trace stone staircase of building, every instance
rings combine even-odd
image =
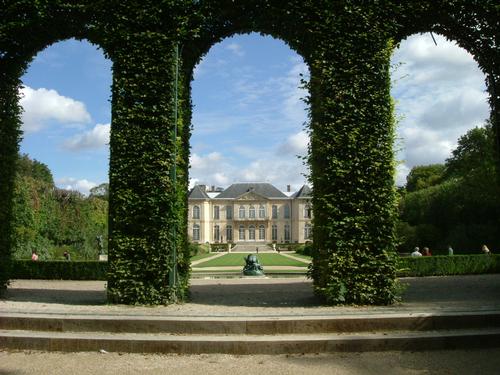
[[[256,253],[258,248],[258,252],[274,252],[274,250],[269,246],[265,243],[259,242],[247,242],[243,243],[239,243],[235,244],[236,245],[232,247],[231,252],[239,252],[252,253]]]
[[[264,354],[311,353],[342,351],[421,350],[484,347],[498,347],[500,343],[500,311],[491,312],[455,313],[407,313],[338,315],[330,316],[210,317],[149,316],[131,315],[95,315],[8,313],[0,313],[0,349],[18,350],[136,352],[147,353],[201,353]]]

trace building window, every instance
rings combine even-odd
[[[240,225],[239,228],[239,240],[245,240],[245,227],[242,225]]]
[[[306,206],[305,204],[304,211],[304,218],[306,218],[311,219],[312,215],[312,209],[311,205],[307,204]]]
[[[193,219],[200,219],[200,207],[198,206],[194,206],[193,209]]]
[[[249,240],[255,240],[255,226],[251,225],[249,227]]]
[[[273,205],[272,208],[272,219],[277,219],[278,217],[278,209],[276,205]]]
[[[306,224],[304,228],[304,240],[307,240],[311,238],[312,227],[311,224]]]
[[[290,217],[290,207],[287,203],[284,207],[284,217],[285,219],[289,219]]]
[[[239,209],[239,218],[245,218],[245,208],[244,206],[240,206]]]
[[[220,213],[219,206],[214,206],[214,219],[218,220],[220,217]]]
[[[259,240],[265,240],[265,229],[264,225],[260,225],[259,228]]]
[[[252,204],[249,209],[249,218],[255,218],[256,212],[255,208]]]
[[[259,218],[263,219],[264,217],[265,219],[265,209],[264,205],[260,205],[259,210]]]
[[[214,228],[214,241],[217,242],[220,240],[220,229],[219,225],[215,225]]]
[[[284,240],[286,241],[290,241],[290,226],[289,224],[285,224],[284,227]]]
[[[194,224],[196,225],[193,225],[193,233],[192,238],[193,236],[193,241],[199,241],[200,239],[200,226],[198,224]]]
[[[272,241],[277,241],[278,235],[277,225],[275,224],[273,224],[272,227]]]
[[[232,241],[233,239],[233,232],[232,227],[231,225],[227,225],[226,228],[226,237],[227,241]]]
[[[233,207],[231,206],[226,206],[226,219],[232,219],[233,215]]]

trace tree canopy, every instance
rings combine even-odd
[[[485,243],[492,245],[500,243],[500,189],[496,182],[498,178],[495,163],[495,136],[491,125],[488,121],[484,126],[471,129],[458,140],[457,147],[444,165],[419,166],[412,169],[407,180],[406,192],[400,202],[400,220],[398,224],[398,232],[401,243],[400,250],[405,251],[417,245],[438,248],[443,251],[449,245],[460,252],[477,252],[481,245]]]

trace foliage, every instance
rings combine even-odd
[[[311,150],[308,160],[311,167],[311,182],[314,187],[314,256],[311,271],[315,290],[331,303],[391,303],[395,298],[395,262],[391,255],[394,251],[395,195],[393,180],[394,169],[392,148],[394,124],[390,94],[389,63],[392,48],[402,39],[417,32],[435,31],[455,40],[475,57],[488,79],[493,125],[498,129],[499,87],[498,21],[500,10],[495,0],[428,0],[416,2],[314,1],[248,0],[82,1],[42,1],[6,0],[0,10],[0,287],[6,286],[12,243],[12,207],[16,158],[20,136],[19,79],[32,57],[51,43],[70,37],[85,38],[100,46],[113,61],[112,118],[110,143],[109,236],[109,297],[112,302],[158,304],[181,300],[186,297],[189,275],[189,247],[187,241],[187,196],[191,113],[190,86],[194,67],[213,44],[232,34],[256,31],[282,39],[303,56],[312,71],[309,85]],[[175,123],[174,81],[177,62],[180,66],[178,115]],[[177,42],[182,46],[180,60],[175,57]],[[178,270],[177,279],[170,283],[176,265]]]
[[[228,244],[222,243],[214,243],[207,246],[209,247],[211,252],[227,252],[228,250]]]
[[[444,164],[431,164],[433,165],[419,166],[413,167],[407,177],[406,191],[411,192],[427,188],[438,184],[442,181],[445,168]]]
[[[401,258],[399,265],[400,269],[398,272],[399,277],[420,276],[434,276],[459,275],[493,273],[500,273],[500,255],[496,254],[486,255],[464,255],[442,256],[420,257],[407,257]]]
[[[491,125],[487,123],[485,127],[472,129],[459,139],[457,149],[453,151],[452,157],[446,161],[443,183],[405,194],[400,203],[400,222],[397,227],[400,240],[400,251],[407,252],[415,246],[427,246],[431,248],[444,250],[450,245],[459,253],[470,251],[478,251],[482,244],[500,244],[500,187],[494,182],[498,179],[495,164],[494,135]]]
[[[307,243],[305,244],[301,244],[301,246],[298,246],[293,249],[293,251],[294,251],[298,254],[309,256],[312,256],[313,250],[313,248],[312,243]]]
[[[210,253],[210,246],[206,244],[202,244],[190,243],[189,245],[190,257],[192,257],[198,255],[206,254]]]
[[[12,278],[17,279],[26,279],[65,280],[106,280],[107,270],[108,266],[107,262],[91,261],[39,261],[35,262],[30,260],[13,260],[13,267]]]
[[[50,170],[44,165],[24,155],[19,159],[22,167],[18,169],[15,184],[13,207],[13,224],[14,228],[13,249],[13,257],[19,259],[30,259],[32,252],[36,250],[41,260],[62,259],[64,251],[69,252],[73,259],[97,259],[98,251],[96,244],[96,236],[107,233],[107,201],[93,197],[87,198],[77,192],[58,189],[54,186]]]
[[[110,199],[109,198],[109,184],[107,183],[103,183],[90,189],[90,197],[94,197],[99,198],[106,200]]]

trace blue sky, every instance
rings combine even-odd
[[[190,175],[193,183],[222,186],[241,181],[268,181],[283,190],[288,183],[296,190],[304,183],[307,171],[299,157],[306,154],[308,140],[304,127],[307,117],[307,109],[301,98],[307,95],[300,87],[300,80],[308,77],[308,69],[302,59],[281,41],[256,34],[234,36],[214,45],[196,68],[192,89],[194,109]],[[111,64],[96,47],[88,43],[70,40],[55,44],[37,55],[23,79],[22,98],[24,139],[20,151],[48,165],[52,171],[57,185],[86,193],[93,186],[108,180]],[[434,45],[429,34],[414,36],[403,42],[393,56],[394,69],[392,93],[396,100],[399,121],[397,149],[399,161],[397,183],[402,184],[412,166],[444,161],[456,145],[457,138],[471,128],[482,124],[488,116],[484,77],[469,54],[437,35],[438,47]]]

